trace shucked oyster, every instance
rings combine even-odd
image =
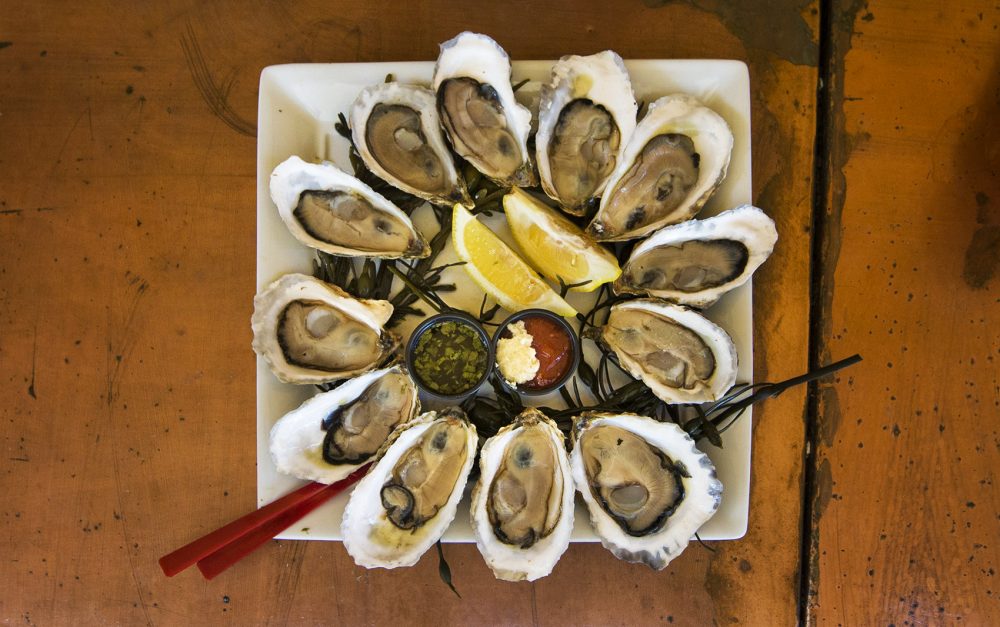
[[[475,457],[477,442],[476,430],[459,408],[449,408],[439,413],[429,412],[397,428],[380,451],[375,465],[354,489],[344,513],[341,527],[345,548],[359,566],[390,568],[411,566],[439,539],[453,520]]]
[[[403,365],[366,373],[330,391],[318,394],[278,420],[270,432],[270,452],[278,471],[303,479],[329,484],[343,479],[374,456],[396,426],[412,419],[419,406],[416,387]]]
[[[736,350],[731,338],[723,329],[694,311],[653,299],[636,299],[613,305],[607,323],[600,330],[599,340],[614,352],[623,368],[643,381],[658,398],[668,403],[697,403],[717,400],[735,383],[737,366]]]
[[[608,181],[598,212],[587,229],[599,241],[617,241],[639,238],[662,226],[687,220],[698,213],[725,177],[734,141],[731,130],[723,118],[691,96],[675,95],[661,98],[651,104],[647,113],[637,126],[614,172]]]
[[[449,207],[457,202],[471,208],[473,203],[446,144],[437,113],[434,92],[422,87],[391,82],[367,87],[359,95],[351,107],[350,118],[353,141],[366,165],[372,172],[395,187],[436,204]]]
[[[642,293],[686,305],[705,307],[712,304],[723,294],[745,283],[772,252],[778,236],[773,221],[761,210],[748,204],[704,220],[693,220],[659,230],[635,248],[624,266],[622,274],[613,286],[616,293]]]
[[[375,368],[397,349],[401,337],[383,328],[394,310],[388,301],[355,299],[338,287],[303,274],[289,274],[278,279],[255,297],[252,324],[254,335],[253,348],[268,364],[277,378],[286,383],[319,383],[349,378]]]
[[[537,409],[529,408],[484,444],[480,454],[480,477],[473,491],[470,512],[472,525],[479,550],[497,578],[510,581],[533,580],[548,575],[568,546],[574,519],[574,489],[563,435],[555,424]]]
[[[494,40],[485,35],[464,32],[442,45],[434,72],[433,87],[437,96],[437,110],[453,149],[483,174],[504,186],[534,186],[536,182],[527,142],[530,131],[531,113],[516,102],[511,84],[511,67],[508,55]]]
[[[397,258],[425,257],[430,254],[429,246],[404,212],[358,179],[340,170],[330,163],[310,164],[295,155],[277,166],[270,177],[270,194],[283,220],[293,235],[302,243],[334,255]]]
[[[586,501],[592,526],[606,547],[622,560],[643,563],[660,571],[682,552],[697,531],[717,510],[721,501],[722,485],[709,458],[696,448],[694,441],[678,425],[636,415],[586,412],[574,420],[571,465],[576,486]]]
[[[621,58],[611,50],[588,56],[565,56],[553,66],[550,81],[542,86],[540,98],[536,139],[536,159],[542,186],[546,194],[557,201],[565,211],[575,215],[584,215],[588,201],[601,195],[609,178],[622,158],[622,154],[636,124],[637,105],[627,71]]]

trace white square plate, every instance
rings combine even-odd
[[[269,196],[268,181],[273,167],[295,154],[308,161],[330,160],[349,172],[348,143],[333,130],[339,113],[346,114],[361,88],[381,81],[391,72],[399,81],[430,83],[433,62],[400,63],[300,64],[267,67],[262,71],[259,96],[257,175],[257,278],[258,290],[289,271],[312,274],[313,251],[297,242],[285,228]],[[751,201],[749,76],[746,65],[736,61],[704,60],[626,60],[638,101],[649,102],[664,95],[681,92],[694,95],[723,116],[733,129],[735,141],[728,176],[702,213],[702,218]],[[724,450],[702,443],[715,464],[725,490],[719,512],[700,529],[702,539],[716,540],[741,538],[747,529],[750,472],[751,418],[749,410],[724,436]],[[315,393],[315,387],[282,384],[273,376],[262,359],[257,358],[257,451],[258,505],[263,505],[296,488],[302,481],[277,473],[268,451],[268,432],[279,418]],[[752,381],[752,310],[750,283],[729,293],[707,312],[707,316],[726,329],[735,341],[739,357],[738,381]],[[340,521],[349,493],[339,495],[279,536],[283,539],[340,540]],[[528,78],[530,82],[517,92],[518,98],[535,111],[540,81],[547,79],[552,61],[514,61],[513,83]],[[477,311],[483,294],[470,283],[461,268],[452,268],[443,280],[457,282],[458,290],[447,299],[450,305]],[[455,542],[474,541],[468,520],[467,497],[443,540]],[[579,495],[573,541],[597,541]],[[414,213],[414,222],[429,238],[438,227],[426,206]],[[501,214],[485,221],[503,238],[510,238]],[[418,320],[411,316],[397,330],[407,336]],[[536,400],[533,404],[559,405],[558,394]],[[454,260],[449,244],[439,258],[439,264]],[[583,310],[587,309],[586,297],[576,297]]]

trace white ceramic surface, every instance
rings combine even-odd
[[[269,174],[277,164],[294,154],[308,161],[330,160],[349,171],[348,143],[333,130],[339,112],[345,114],[363,86],[382,81],[389,72],[401,81],[430,83],[433,62],[400,63],[300,64],[267,67],[261,74],[259,97],[257,175],[257,283],[259,289],[287,272],[312,273],[313,251],[295,241],[283,224],[268,193]],[[638,101],[647,101],[678,91],[694,95],[721,114],[732,127],[735,142],[728,176],[701,214],[702,218],[751,201],[749,70],[742,62],[717,60],[626,60]],[[703,447],[715,463],[725,490],[719,511],[699,532],[705,540],[737,539],[745,534],[748,520],[751,436],[751,416],[749,411],[724,436],[724,450],[705,443]],[[316,387],[288,385],[278,382],[261,359],[257,357],[257,451],[258,505],[263,505],[300,486],[302,481],[277,473],[268,453],[268,434],[275,421],[316,392]],[[726,329],[734,339],[739,355],[738,381],[752,381],[752,312],[750,283],[728,294],[707,312],[707,316]],[[286,539],[340,540],[340,519],[347,500],[347,492],[330,501],[278,537]],[[518,93],[519,100],[536,110],[540,80],[546,79],[552,61],[514,61],[512,81],[531,80]],[[458,282],[459,290],[448,299],[450,305],[477,312],[483,295],[461,268],[451,268],[443,279]],[[455,521],[444,536],[444,541],[473,542],[466,495]],[[573,541],[596,541],[579,495]],[[426,207],[414,213],[414,223],[429,237],[438,229],[432,214]],[[485,220],[504,240],[511,241],[502,214]],[[562,406],[558,394],[529,400],[532,405]],[[569,302],[585,311],[592,297],[572,294]],[[419,320],[412,316],[397,329],[407,335]],[[449,243],[439,258],[440,264],[455,259]]]

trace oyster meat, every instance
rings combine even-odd
[[[634,249],[614,286],[615,293],[636,293],[654,296],[685,305],[704,307],[711,305],[723,294],[747,282],[755,271],[771,254],[778,237],[774,222],[761,210],[748,204],[704,220],[693,220],[659,230]]]
[[[484,444],[480,454],[480,477],[473,491],[470,511],[471,521],[479,550],[497,578],[510,581],[533,581],[549,574],[568,546],[573,527],[574,513],[574,488],[563,436],[556,425],[536,409],[528,408]]]
[[[396,351],[400,342],[400,336],[383,328],[394,310],[388,301],[355,299],[338,287],[304,274],[288,274],[275,281],[255,297],[252,321],[254,351],[264,359],[278,379],[286,383],[320,383],[349,378],[374,369]]]
[[[375,174],[395,187],[436,204],[449,207],[458,202],[470,208],[474,205],[448,148],[439,121],[434,92],[424,87],[390,82],[367,87],[361,91],[351,108],[350,119],[353,141],[366,166]]]
[[[673,95],[658,99],[650,105],[647,113],[637,126],[609,180],[598,211],[587,230],[597,239],[605,241],[619,241],[639,238],[665,225],[681,222],[696,215],[725,177],[734,141],[730,128],[721,116],[689,95]]]
[[[601,195],[609,178],[622,158],[625,147],[636,126],[637,105],[628,73],[621,58],[611,50],[588,56],[565,56],[553,66],[549,82],[541,87],[536,138],[536,158],[540,181],[545,193],[559,203],[563,210],[574,215],[584,215],[591,199]]]
[[[709,458],[696,448],[694,441],[678,426],[638,415],[586,412],[573,420],[571,466],[576,486],[586,502],[592,526],[606,548],[625,561],[645,564],[660,571],[682,552],[697,531],[717,510],[721,501],[722,485]]]
[[[436,93],[438,114],[454,151],[486,176],[504,186],[533,186],[537,183],[527,144],[531,123],[531,112],[516,102],[511,84],[511,65],[507,53],[489,36],[464,31],[442,45],[433,76],[433,87]]]
[[[475,458],[477,443],[476,430],[460,409],[452,407],[439,412],[428,412],[397,428],[380,451],[377,462],[352,492],[342,519],[342,535],[345,548],[359,566],[390,568],[412,566],[439,539],[453,520]]]
[[[646,384],[655,395],[666,403],[685,404],[717,400],[736,383],[737,354],[732,340],[724,330],[695,311],[654,299],[634,299],[612,306],[607,323],[599,331],[599,340],[614,352],[623,368]]]
[[[403,365],[396,366],[363,374],[330,391],[318,394],[278,420],[270,432],[270,453],[278,471],[303,479],[329,484],[346,477],[374,456],[396,426],[411,420],[418,410],[419,404],[416,386]]]
[[[306,245],[334,255],[392,258],[420,258],[430,255],[430,247],[404,212],[364,183],[329,163],[311,164],[294,155],[277,166],[270,177],[270,193],[282,219],[295,237]]]

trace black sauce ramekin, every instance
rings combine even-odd
[[[489,378],[495,364],[494,346],[489,335],[478,320],[474,317],[464,312],[458,311],[451,311],[430,316],[419,324],[412,332],[406,346],[405,357],[407,368],[421,392],[431,399],[450,403],[457,404],[477,391],[482,384]],[[414,354],[418,341],[422,334],[435,325],[449,321],[454,321],[472,328],[482,340],[486,353],[487,360],[483,375],[474,385],[461,393],[450,395],[442,394],[431,389],[420,377],[414,367]]]
[[[523,310],[511,315],[502,322],[493,335],[491,349],[491,353],[494,357],[493,367],[502,383],[508,389],[525,396],[540,396],[553,392],[562,386],[576,373],[581,357],[581,347],[578,335],[573,327],[565,318],[545,309],[534,308]],[[552,384],[544,388],[530,388],[515,386],[507,382],[495,361],[496,347],[504,332],[510,324],[529,317],[544,317],[556,323],[566,332],[570,340],[570,348],[572,352],[570,364],[563,376]]]

